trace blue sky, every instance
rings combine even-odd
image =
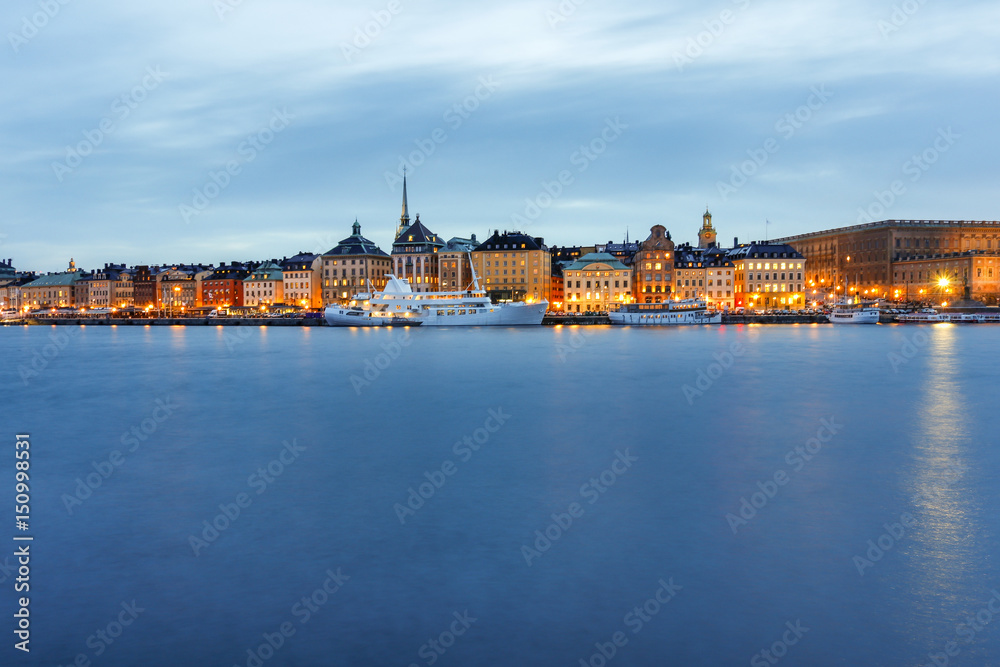
[[[72,257],[85,269],[111,261],[128,263],[215,262],[328,250],[360,220],[364,234],[388,250],[399,214],[401,164],[407,164],[411,212],[444,238],[517,228],[563,246],[646,236],[651,225],[664,224],[678,241],[694,241],[706,204],[711,209],[721,243],[762,238],[786,235],[880,219],[997,219],[996,178],[1000,5],[988,2],[725,1],[708,3],[583,1],[447,3],[436,0],[341,2],[238,0],[176,0],[158,3],[69,0],[7,0],[1,9],[3,102],[0,106],[0,256],[27,270],[58,271]]]

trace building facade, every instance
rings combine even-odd
[[[728,257],[735,267],[735,306],[751,310],[799,310],[806,307],[805,281],[807,261],[805,257],[789,244],[769,243],[753,243],[738,246],[728,252]]]
[[[89,292],[88,305],[92,308],[126,308],[134,306],[134,291],[132,277],[132,273],[123,265],[105,264],[103,269],[96,270],[89,281]]]
[[[244,305],[243,281],[250,274],[250,270],[244,265],[234,261],[227,264],[223,263],[200,282],[201,297],[199,302],[204,306],[213,306],[218,308],[239,307]]]
[[[465,291],[471,288],[474,280],[471,254],[479,244],[474,233],[469,239],[455,237],[446,242],[445,246],[438,252],[439,273],[439,283],[442,291],[451,292]],[[482,280],[480,279],[480,287],[482,287]]]
[[[710,309],[729,310],[735,308],[735,268],[726,251],[717,247],[714,242],[711,246],[695,248],[687,244],[675,247],[674,256],[674,278],[673,295],[678,299],[696,298],[705,300]]]
[[[152,267],[145,265],[139,265],[134,267],[133,274],[133,297],[134,307],[138,309],[148,309],[158,307],[156,274],[159,272],[159,267]]]
[[[283,279],[284,303],[301,307],[305,309],[312,308],[318,308],[322,306],[322,280],[321,276],[322,262],[322,255],[300,252],[294,256],[283,260],[280,265],[283,273]]]
[[[472,255],[475,269],[481,280],[482,286],[495,301],[539,301],[543,299],[551,303],[551,255],[542,238],[530,236],[517,231],[500,233],[496,230],[492,236],[476,248]]]
[[[360,292],[378,291],[384,288],[386,283],[385,275],[392,272],[392,258],[361,234],[361,226],[356,219],[352,227],[352,234],[338,243],[338,245],[321,256],[321,299],[324,304],[350,301]]]
[[[45,275],[25,284],[21,289],[21,297],[22,305],[31,309],[54,308],[78,308],[80,303],[85,303],[89,295],[86,285],[81,286],[80,281],[83,275],[75,266],[75,262],[71,259],[67,271]]]
[[[244,306],[265,308],[272,305],[284,303],[284,276],[281,268],[274,260],[263,263],[247,276],[243,282],[244,295],[243,296]]]
[[[604,312],[631,301],[631,271],[628,266],[607,253],[590,253],[581,257],[575,262],[563,268],[565,312]]]
[[[633,260],[633,293],[637,302],[644,303],[661,303],[670,297],[673,286],[674,251],[675,245],[671,239],[670,234],[663,225],[655,225],[651,228],[649,237],[640,243]]]
[[[955,270],[968,268],[971,297],[994,306],[1000,297],[1000,284],[989,279],[991,267],[995,278],[998,268],[997,257],[1000,252],[1000,221],[912,220],[885,220],[783,238],[780,242],[789,244],[804,255],[808,262],[807,282],[811,291],[815,290],[818,298],[836,293],[842,295],[847,291],[880,298],[903,300],[907,293],[912,301],[920,298],[920,289],[932,289],[936,281]]]

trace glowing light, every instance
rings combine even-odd
[[[945,277],[943,277],[939,279],[938,284],[939,287],[944,288],[948,287],[950,283],[949,279]]]

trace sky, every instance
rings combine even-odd
[[[752,0],[707,2],[572,0],[458,3],[435,0],[369,0],[351,3],[304,0],[175,0],[142,4],[121,0],[5,0],[0,11],[4,42],[0,47],[0,256],[25,270],[58,271],[72,258],[85,270],[110,262],[133,264],[208,263],[329,251],[359,220],[363,234],[389,252],[398,220],[405,166],[411,214],[443,238],[517,229],[562,246],[645,238],[654,224],[664,224],[677,242],[694,241],[706,207],[711,210],[721,245],[888,219],[996,220],[1000,44],[1000,4],[983,1],[888,0],[799,2]]]

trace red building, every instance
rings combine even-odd
[[[201,281],[200,303],[205,306],[225,307],[230,306],[244,306],[243,280],[250,275],[250,270],[244,265],[233,262],[229,265],[222,264],[210,275]]]

